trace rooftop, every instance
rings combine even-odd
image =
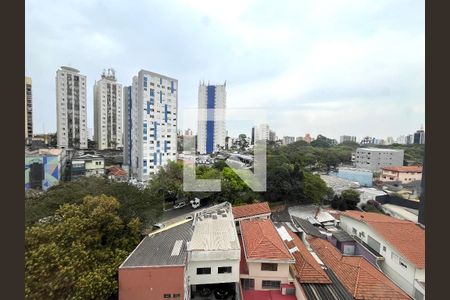
[[[307,234],[312,236],[321,238],[325,238],[326,236],[318,230],[318,228],[311,224],[308,220],[293,216],[292,215],[292,219],[295,225],[299,227]]]
[[[340,230],[333,232],[332,235],[337,241],[342,242],[347,242],[354,241],[354,240],[346,231],[342,230]]]
[[[193,232],[192,221],[190,221],[145,237],[137,247],[133,251],[122,264],[119,268],[142,267],[151,266],[184,265],[186,260],[187,253],[186,248],[186,244],[191,238]]]
[[[308,300],[353,300],[353,298],[336,276],[330,269],[324,269],[325,272],[331,280],[333,284],[302,283],[301,285],[305,293]]]
[[[264,291],[247,290],[243,290],[243,300],[295,300],[297,299],[295,295],[282,295],[280,290]]]
[[[395,172],[410,172],[421,173],[422,171],[422,166],[392,166],[390,167],[386,167],[380,168],[383,170]]]
[[[257,260],[273,260],[294,262],[294,259],[281,239],[271,220],[244,220],[240,222],[240,227],[246,259]]]
[[[117,177],[122,177],[127,176],[127,172],[121,168],[116,166],[112,166],[106,169],[108,173]]]
[[[188,251],[203,251],[226,250],[240,250],[238,238],[233,218],[231,212],[231,203],[225,202],[220,204],[204,209],[196,213],[194,217],[194,224],[195,229],[192,236],[192,239],[188,246]]]
[[[353,211],[346,211],[341,215],[349,217],[364,223],[371,227],[379,234],[392,246],[409,261],[414,264],[417,268],[424,269],[425,267],[425,231],[418,225],[412,222],[404,220],[400,220],[392,217],[376,213]]]
[[[284,227],[280,227],[278,230],[284,242],[295,259],[295,263],[292,267],[293,272],[298,282],[303,283],[309,283],[330,284],[332,283],[330,279],[320,265],[312,255],[297,235],[290,230]]]
[[[359,150],[367,151],[371,151],[388,152],[404,152],[404,150],[400,149],[395,149],[379,148],[357,148],[357,152]]]
[[[270,208],[267,202],[263,202],[261,203],[257,203],[233,207],[232,210],[234,218],[236,219],[254,216],[266,214],[270,214],[271,212]]]
[[[328,241],[316,238],[310,238],[310,245],[326,266],[330,268],[337,277],[356,300],[361,299],[410,299],[410,297],[406,294],[397,286],[393,283],[380,271],[371,264],[362,256],[344,256]]]

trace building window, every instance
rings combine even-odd
[[[171,294],[164,294],[164,298],[171,298]]]
[[[401,259],[399,259],[399,264],[406,269],[407,269],[407,266],[405,262]]]
[[[208,268],[197,268],[197,275],[204,275],[211,274],[211,268],[207,267]]]
[[[386,252],[386,246],[383,246],[382,250],[383,248],[383,252]]]
[[[356,228],[352,228],[352,233],[353,235],[357,235],[357,231]]]
[[[232,273],[232,267],[230,266],[228,267],[218,267],[218,272],[219,274],[228,273]]]
[[[277,271],[277,267],[278,265],[274,263],[261,263],[261,270],[264,271]]]
[[[173,298],[179,298],[182,296],[179,294],[173,294]]]
[[[281,282],[280,281],[276,281],[264,280],[262,282],[262,288],[265,289],[279,289],[280,287]]]

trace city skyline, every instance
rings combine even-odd
[[[26,1],[26,75],[33,79],[34,133],[54,132],[56,128],[56,113],[54,72],[62,65],[72,66],[87,76],[87,127],[93,128],[93,85],[102,69],[112,67],[117,71],[118,82],[130,86],[132,77],[139,69],[147,69],[179,79],[180,89],[179,108],[196,108],[198,82],[205,79],[214,82],[227,81],[227,107],[231,109],[242,108],[271,109],[266,121],[280,135],[298,136],[308,132],[315,136],[321,134],[337,139],[342,135],[393,137],[415,132],[424,121],[424,1],[376,1],[344,1],[333,3],[321,1],[292,3],[295,7],[275,17],[272,13],[274,7],[267,2],[230,2],[225,6],[215,6],[208,2],[170,1],[156,5],[148,1],[140,1],[125,13],[119,2],[81,1],[66,3],[34,2]],[[231,135],[237,135],[231,123],[226,125]],[[137,26],[141,19],[148,19],[147,27]],[[61,11],[67,12],[72,18],[66,17]],[[141,36],[151,36],[151,41]],[[252,132],[250,126],[245,133]]]

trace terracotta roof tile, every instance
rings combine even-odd
[[[418,173],[422,172],[422,166],[393,166],[389,167],[384,167],[380,169],[390,171],[397,172],[416,172],[414,173],[420,172]]]
[[[236,206],[232,208],[234,219],[253,216],[271,213],[270,207],[269,206],[267,202],[263,202],[261,203],[257,203],[239,206]]]
[[[408,295],[392,282],[380,271],[367,261],[364,257],[358,256],[344,256],[328,241],[317,238],[310,238],[309,241],[311,246],[320,258],[336,275],[346,288],[353,296],[355,300],[370,299],[376,300],[389,299],[411,299]]]
[[[108,173],[118,177],[122,177],[127,176],[127,172],[121,168],[116,166],[112,166],[106,169]]]
[[[293,272],[299,283],[302,283],[331,284],[332,282],[325,272],[316,260],[311,254],[298,236],[289,229],[287,227],[286,230],[289,234],[293,240],[291,241],[284,241],[290,250],[295,247],[299,250],[292,253],[295,259],[295,263],[292,267]]]
[[[264,220],[244,220],[240,222],[240,227],[244,249],[245,249],[246,259],[277,260],[294,260],[294,259],[281,239],[271,220],[266,219]]]
[[[410,221],[401,220],[388,216],[376,213],[353,211],[347,211],[341,214],[365,223],[372,228],[379,234],[392,246],[409,261],[418,268],[423,269],[425,268],[425,231],[418,225]]]

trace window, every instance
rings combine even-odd
[[[218,272],[219,274],[228,273],[232,273],[232,267],[230,266],[228,267],[218,267]]]
[[[357,231],[356,228],[352,228],[352,233],[353,235],[357,235]]]
[[[197,268],[197,275],[202,275],[211,274],[211,268],[207,267],[209,268]]]
[[[261,263],[261,270],[264,271],[277,271],[277,264],[273,263]]]
[[[386,246],[383,246],[383,252],[386,252]]]
[[[265,289],[279,289],[280,287],[280,281],[276,281],[264,280],[262,282],[262,288]]]
[[[407,264],[401,259],[399,259],[399,264],[406,269],[407,269]]]
[[[173,294],[173,298],[180,298],[180,294]]]
[[[164,298],[171,298],[171,294],[164,294]]]

